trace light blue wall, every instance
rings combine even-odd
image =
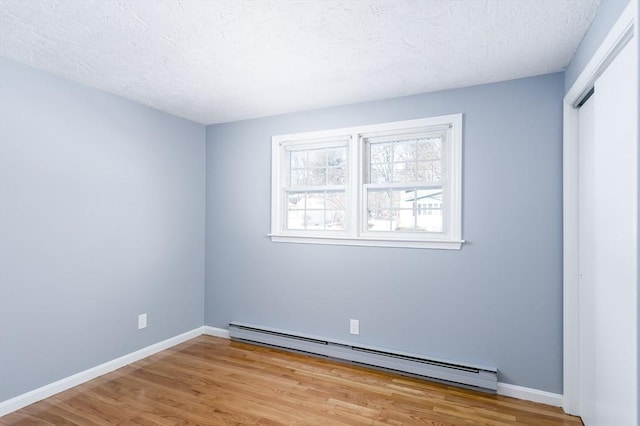
[[[561,107],[563,73],[508,82],[207,127],[206,289],[203,290],[205,175],[204,127],[0,58],[0,400],[7,399],[203,324],[203,291],[205,324],[221,327],[238,320],[438,357],[499,367],[501,381],[561,393]],[[275,244],[267,238],[270,220],[270,136],[278,134],[415,118],[464,112],[464,237],[469,241],[461,251],[445,251]],[[348,318],[361,319],[361,336],[348,335]],[[141,311],[149,314],[149,328],[138,332],[135,319]]]
[[[0,401],[7,399],[203,325],[205,127],[90,88],[0,58]],[[137,314],[148,312],[149,327],[137,331]]]
[[[354,105],[211,126],[207,126],[207,186],[205,324],[222,328],[234,320],[442,358],[499,367],[499,381],[553,392],[562,393],[562,209],[562,108],[564,73]],[[270,139],[272,135],[418,118],[454,113],[464,113],[463,236],[468,242],[460,251],[330,246],[272,243],[267,236],[270,228]],[[349,318],[360,319],[361,335],[352,337],[348,332]]]
[[[581,43],[572,60],[566,70],[565,75],[565,93],[569,90],[592,57],[612,27],[623,11],[630,0],[602,0],[597,12],[596,16]]]

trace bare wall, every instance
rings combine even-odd
[[[234,320],[458,361],[498,367],[500,381],[552,392],[562,393],[562,239],[561,180],[563,72],[555,74],[467,88],[211,126],[207,126],[207,183],[205,324],[222,328]],[[463,160],[463,237],[467,242],[460,251],[306,245],[271,242],[267,235],[270,229],[270,139],[272,135],[418,118],[455,113],[464,113]],[[361,335],[353,336],[348,333],[350,317],[361,320]]]
[[[0,401],[2,401],[203,325],[205,153],[205,127],[4,59],[0,59]],[[137,314],[148,312],[148,328],[137,330]]]

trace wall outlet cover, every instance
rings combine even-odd
[[[360,334],[359,333],[359,320],[355,319],[350,319],[350,333],[356,335]]]
[[[147,315],[145,312],[144,314],[140,314],[138,317],[138,329],[142,329],[147,327]]]

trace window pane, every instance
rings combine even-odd
[[[334,167],[339,167],[343,166],[346,162],[346,148],[342,147],[340,148],[331,149],[327,150],[327,166]]]
[[[442,189],[379,189],[369,190],[367,194],[368,214],[368,229],[374,231],[415,231],[442,232],[443,226],[441,203],[442,195]]]
[[[328,185],[344,185],[346,182],[346,176],[345,169],[341,167],[337,167],[333,168],[328,168]]]
[[[288,202],[287,221],[287,229],[305,229],[305,218],[306,194],[302,192],[300,193],[289,193],[287,198]]]
[[[308,170],[308,185],[326,185],[326,168],[317,168]]]
[[[400,191],[388,189],[377,189],[373,190],[369,190],[367,196],[368,220],[368,229],[375,231],[388,231],[393,230],[394,224],[397,219],[397,213],[393,207],[397,208],[399,200]]]
[[[415,218],[414,230],[428,232],[443,232],[442,201],[442,188],[436,189],[419,189],[415,191],[415,197],[411,200],[406,200],[414,203],[414,208],[412,213]]]
[[[343,185],[346,183],[346,159],[347,151],[346,147],[334,147],[330,148],[313,149],[290,152],[290,186],[310,186]]]
[[[394,142],[393,153],[394,153],[393,160],[395,162],[399,162],[414,161],[416,152],[415,151],[416,149],[415,140],[410,140],[408,141],[402,141]]]
[[[344,220],[345,216],[345,210],[326,210],[326,216],[325,225],[326,229],[335,230],[344,230],[345,228]]]
[[[333,209],[344,210],[346,206],[345,205],[345,192],[330,192],[326,194],[326,209]]]
[[[305,207],[305,194],[303,193],[290,193],[288,197],[288,208],[291,209],[304,209]]]
[[[296,230],[305,229],[305,210],[289,210],[287,213],[287,229]]]
[[[345,229],[345,215],[346,195],[344,191],[319,191],[317,192],[289,192],[288,197],[287,220],[287,229],[294,230],[298,229],[321,230],[341,230]]]
[[[437,160],[435,161],[413,162],[404,162],[392,163],[393,171],[391,175],[391,180],[383,180],[373,181],[370,183],[397,182],[437,182],[442,180],[442,170],[441,161]]]
[[[417,218],[417,230],[421,231],[430,232],[443,232],[443,218],[441,209],[437,209],[435,210],[426,210],[424,214],[419,214]]]
[[[392,161],[392,143],[370,143],[370,151],[371,163],[386,163]]]
[[[297,169],[299,170],[291,170],[290,177],[290,185],[293,186],[302,186],[307,185],[307,171],[305,170],[301,170]]]
[[[438,159],[442,159],[441,146],[442,146],[440,137],[436,138],[420,139],[417,145],[417,160],[420,161]]]
[[[290,154],[290,159],[291,168],[294,169],[304,168],[306,163],[306,161],[307,151],[291,151]]]
[[[393,166],[392,182],[415,182],[415,163],[408,163],[402,162],[400,163],[394,163]]]
[[[326,166],[326,149],[314,149],[312,150],[308,150],[308,158],[307,163],[304,167],[311,168],[322,167]]]
[[[370,171],[370,183],[387,183],[391,182],[391,171],[390,173],[392,163],[382,163],[380,164],[371,164]]]
[[[417,182],[438,182],[442,180],[442,168],[441,161],[437,160],[437,161],[420,162],[415,164],[416,170],[416,176],[415,178]]]
[[[442,146],[440,137],[399,140],[391,142],[377,143],[369,143],[370,156],[369,161],[369,178],[368,183],[382,183],[391,182],[395,183],[426,182],[438,182],[442,180],[441,150]]]

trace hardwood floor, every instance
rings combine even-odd
[[[558,408],[505,397],[485,394],[322,359],[244,344],[207,336],[201,336],[0,418],[1,425],[110,425],[114,424],[133,425],[410,425],[582,425],[579,418],[566,415]]]

